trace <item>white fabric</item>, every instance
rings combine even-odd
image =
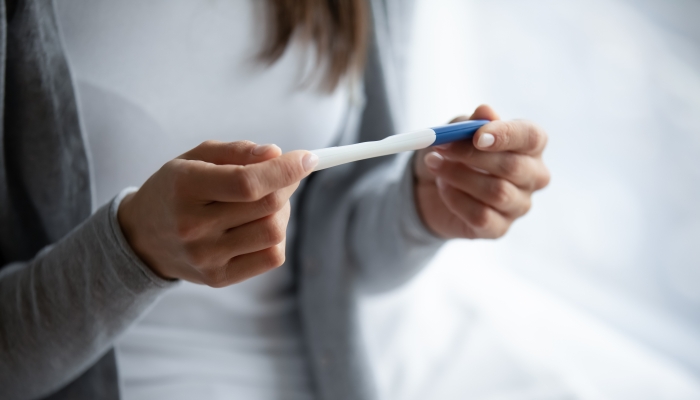
[[[505,238],[495,241],[452,241],[415,280],[395,293],[366,300],[361,312],[381,399],[620,400],[700,399],[700,148],[700,1],[598,0],[558,1],[482,0],[419,0],[408,66],[408,130],[436,124],[488,102],[504,118],[530,118],[545,127],[551,139],[544,156],[554,178],[547,189],[535,195],[532,212],[515,223]]]
[[[63,0],[56,3],[65,46],[76,82],[80,106],[92,160],[96,207],[108,201],[124,187],[140,185],[164,163],[207,139],[230,141],[246,139],[261,143],[277,143],[284,151],[301,148],[312,149],[330,145],[341,124],[349,95],[345,86],[328,95],[300,82],[313,71],[313,56],[295,44],[279,62],[267,68],[256,60],[264,30],[261,3],[250,0],[223,1],[169,0],[145,1]],[[291,272],[287,266],[231,287],[217,290],[184,282],[169,293],[116,344],[123,399],[229,399],[307,399],[312,397],[307,366],[300,338]]]

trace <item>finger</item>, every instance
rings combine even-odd
[[[425,148],[427,149],[422,149],[416,152],[414,156],[414,167],[415,175],[418,180],[423,181],[434,182],[435,176],[430,170],[426,164],[426,155],[436,150],[435,148]]]
[[[487,105],[479,105],[468,119],[473,120],[488,120],[492,121],[499,120],[500,116],[495,112],[491,106]]]
[[[252,253],[278,244],[285,240],[286,236],[286,231],[290,213],[290,207],[288,202],[279,212],[246,224],[232,229],[222,235],[218,239],[209,250],[212,255],[216,259],[211,263],[215,265],[221,265],[228,259],[239,256],[243,254]]]
[[[512,222],[492,208],[480,202],[469,195],[457,189],[452,187],[441,179],[437,179],[438,193],[446,207],[455,215],[459,218],[473,231],[473,235],[466,229],[464,237],[495,238],[503,236]]]
[[[258,200],[253,202],[238,202],[234,203],[222,202],[216,202],[198,209],[200,213],[199,216],[203,221],[208,221],[209,229],[214,231],[221,232],[249,223],[273,214],[282,210],[289,202],[290,197],[298,187],[298,183],[288,187],[277,190]]]
[[[208,285],[217,288],[229,286],[246,280],[274,269],[283,265],[285,261],[285,248],[286,242],[283,242],[271,247],[255,252],[241,255],[233,258],[225,265],[215,270],[215,271],[209,279]]]
[[[531,201],[529,193],[520,189],[507,180],[491,175],[486,175],[476,171],[462,164],[445,160],[440,163],[429,163],[429,165],[438,166],[431,169],[437,177],[453,187],[469,195],[500,212],[511,217],[518,217],[523,215],[531,208]]]
[[[476,147],[480,150],[491,152],[510,151],[524,154],[535,155],[541,154],[547,142],[547,136],[542,128],[535,124],[529,121],[519,120],[511,121],[493,121],[480,128],[476,133],[472,141]]]
[[[189,160],[197,160],[220,165],[225,165],[229,164],[238,165],[246,165],[264,161],[281,155],[281,149],[277,146],[273,144],[267,144],[259,145],[250,141],[222,142],[211,140],[202,143],[198,146],[185,153],[178,158]]]
[[[480,105],[472,114],[471,116],[459,116],[450,121],[450,124],[460,122],[471,120],[485,120],[494,121],[500,119],[499,115],[488,105]],[[446,149],[453,145],[453,143],[448,143],[439,145],[433,148]],[[454,142],[455,143],[460,143],[464,141]]]
[[[198,277],[191,280],[216,288],[220,288],[232,285],[261,274],[284,264],[285,260],[285,247],[286,243],[283,242],[274,246],[259,251],[238,256],[227,261],[224,265],[202,269]]]
[[[176,190],[179,194],[204,201],[237,202],[252,202],[260,199],[276,190],[296,184],[312,172],[318,161],[318,157],[310,152],[301,150],[287,153],[275,158],[254,164],[244,165],[216,165],[199,161],[185,161],[175,167],[180,169],[176,172]]]
[[[512,182],[516,186],[524,190],[533,191],[541,189],[549,183],[549,171],[540,158],[509,152],[500,152],[496,153],[480,151],[469,141],[461,141],[446,149],[434,149],[447,160],[461,163],[470,167],[479,169]]]
[[[470,120],[488,120],[492,121],[500,119],[499,115],[488,105],[481,105],[475,109],[471,116],[464,116],[466,115],[459,116],[450,121],[450,123],[462,122]]]
[[[458,143],[470,143],[466,140],[457,142],[445,144],[420,150],[415,158],[415,169],[416,177],[422,180],[434,181],[434,176],[424,164],[424,157],[430,152],[436,150],[446,150]],[[479,105],[471,116],[462,115],[455,118],[450,121],[450,124],[464,121],[482,119],[491,121],[500,119],[497,113],[488,105]]]
[[[232,203],[216,202],[199,207],[193,208],[194,212],[179,216],[176,227],[178,237],[184,241],[191,241],[209,237],[217,237],[229,230],[263,218],[279,212],[289,203],[289,199],[299,184],[297,184],[276,191],[255,202],[236,202]]]
[[[244,255],[234,258],[225,266],[226,275],[225,282],[226,285],[237,283],[269,271],[283,265],[286,259],[285,254],[286,241],[277,245],[257,252]]]

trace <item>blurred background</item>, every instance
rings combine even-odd
[[[405,287],[390,294],[362,299],[363,327],[383,399],[700,399],[700,0],[589,0],[585,1],[447,0],[418,0],[411,60],[407,129],[437,125],[488,102],[505,118],[526,118],[539,122],[551,136],[545,158],[554,176],[551,185],[535,197],[533,211],[514,225],[506,237],[497,241],[453,241],[446,245],[430,267]]]

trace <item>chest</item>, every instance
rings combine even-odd
[[[348,105],[348,89],[342,85],[332,94],[302,82],[317,75],[314,51],[294,41],[279,61],[271,66],[261,62],[258,57],[265,33],[263,2],[250,0],[212,1],[192,0],[115,1],[97,0],[63,0],[57,3],[59,21],[68,59],[76,84],[80,111],[92,156],[98,207],[124,187],[140,184],[164,163],[202,142],[211,139],[224,141],[251,140],[260,143],[275,143],[285,150],[318,148],[330,145],[336,137]]]

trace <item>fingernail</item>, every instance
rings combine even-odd
[[[428,168],[433,169],[435,170],[440,168],[444,162],[444,160],[443,156],[435,152],[430,152],[425,156],[424,161]]]
[[[312,170],[317,165],[319,161],[319,157],[316,154],[312,153],[308,153],[303,157],[302,162],[302,163],[304,170],[308,172]]]
[[[448,143],[444,144],[433,146],[435,148],[441,150],[447,150],[451,147],[451,143]]]
[[[257,146],[253,148],[252,153],[253,155],[257,156],[265,154],[268,151],[278,146],[271,144],[265,144],[263,145],[257,145]]]
[[[435,182],[436,182],[437,187],[440,189],[444,189],[446,185],[445,184],[444,180],[441,178],[437,178]]]
[[[491,175],[489,174],[491,173],[486,170],[479,168],[471,166],[467,166],[471,169],[475,171],[486,175]]]
[[[495,143],[495,138],[493,134],[487,133],[483,133],[479,138],[477,144],[477,146],[481,148],[485,148],[489,147]]]

